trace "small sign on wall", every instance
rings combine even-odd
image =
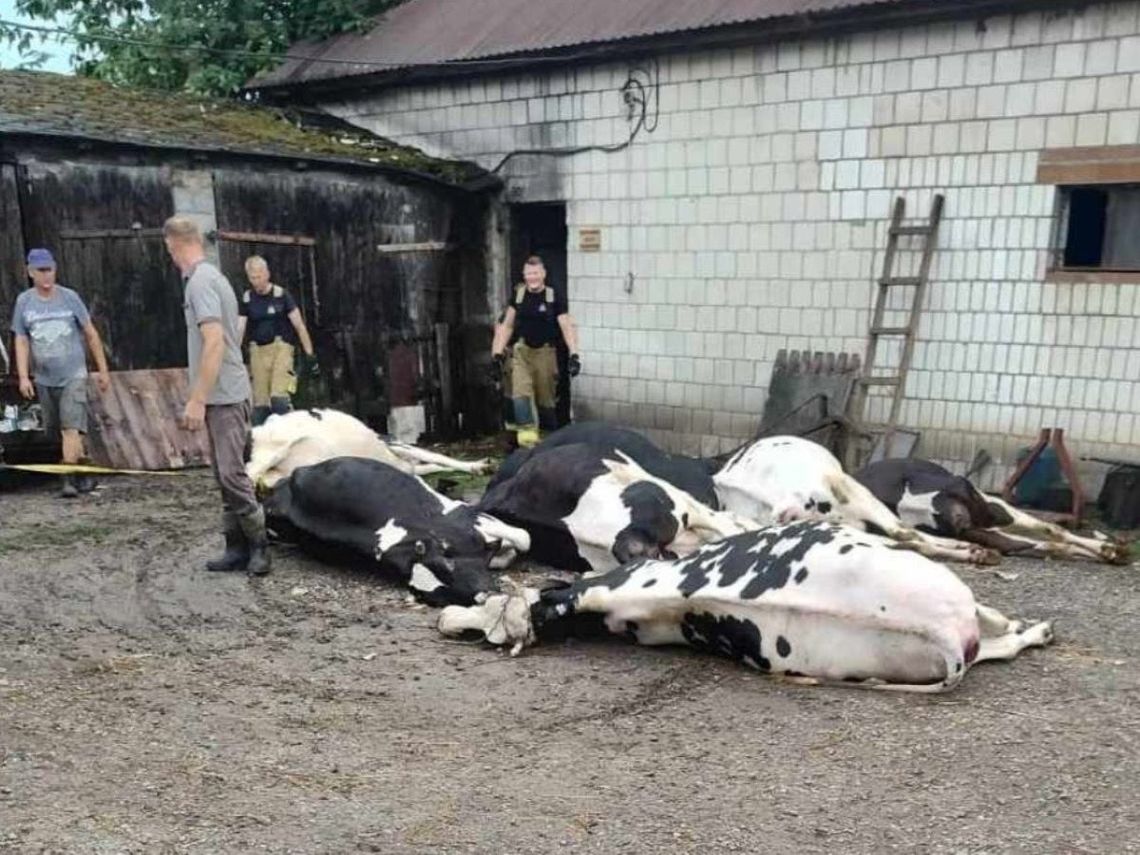
[[[600,228],[579,228],[579,250],[583,252],[598,252],[601,248],[601,232]]]

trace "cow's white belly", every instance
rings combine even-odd
[[[825,519],[836,522],[842,521],[841,504],[833,494],[831,485],[843,475],[841,467],[829,452],[813,443],[796,438],[775,437],[758,441],[743,451],[713,476],[714,487],[724,509],[753,520],[763,525],[787,523],[799,519]]]
[[[966,669],[968,652],[976,647],[979,635],[975,602],[969,589],[943,566],[918,555],[889,549],[852,529],[846,529],[831,543],[813,545],[803,561],[793,563],[787,582],[751,598],[742,594],[755,575],[747,573],[724,587],[718,570],[709,574],[709,582],[686,597],[681,594],[687,562],[646,561],[632,569],[620,586],[611,588],[596,584],[581,595],[577,609],[602,613],[611,632],[632,631],[643,645],[705,642],[691,625],[686,636],[687,615],[712,620],[730,619],[755,628],[760,638],[759,657],[744,658],[744,663],[776,672],[791,672],[834,680],[875,678],[900,683],[929,683],[947,679],[956,681]],[[715,543],[693,557],[706,559],[718,548]],[[841,547],[855,543],[871,543],[840,553]],[[794,578],[801,569],[808,573],[799,584]]]

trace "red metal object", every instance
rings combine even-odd
[[[412,345],[400,341],[391,346],[388,353],[388,386],[389,402],[391,407],[412,406],[418,402],[417,386],[420,378],[419,354]]]
[[[1064,442],[1063,428],[1042,428],[1036,443],[1003,486],[1002,495],[1007,502],[1016,505],[1016,486],[1040,456],[1046,447],[1052,446],[1057,456],[1059,464],[1072,492],[1072,505],[1070,513],[1054,513],[1033,511],[1034,515],[1053,522],[1069,522],[1075,525],[1080,523],[1083,514],[1084,496],[1078,475]]]

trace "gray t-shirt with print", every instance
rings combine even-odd
[[[49,299],[42,298],[34,287],[20,294],[16,301],[11,327],[14,334],[28,338],[31,352],[31,370],[37,385],[49,387],[62,387],[72,380],[85,378],[87,374],[86,356],[82,331],[90,319],[87,307],[75,291],[56,284]]]
[[[199,328],[202,323],[212,320],[221,324],[224,337],[224,354],[217,379],[205,402],[209,405],[233,404],[247,401],[251,394],[249,378],[242,360],[238,330],[239,316],[237,298],[227,278],[211,263],[204,261],[196,265],[185,282],[185,297],[184,308],[187,327],[188,358],[191,388],[196,384],[200,365],[203,341]]]

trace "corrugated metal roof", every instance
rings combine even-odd
[[[0,132],[69,137],[165,148],[277,156],[345,163],[418,173],[456,183],[483,172],[473,165],[431,157],[418,149],[397,144],[359,128],[345,126],[323,131],[301,126],[280,110],[227,100],[204,99],[183,94],[117,86],[91,78],[36,72],[0,70]]]
[[[306,58],[287,60],[279,67],[251,81],[252,88],[365,74],[391,69],[459,61],[486,60],[524,54],[801,16],[822,15],[864,7],[899,6],[916,0],[411,0],[379,17],[377,25],[365,33],[346,33],[319,43],[298,43],[289,52]]]

